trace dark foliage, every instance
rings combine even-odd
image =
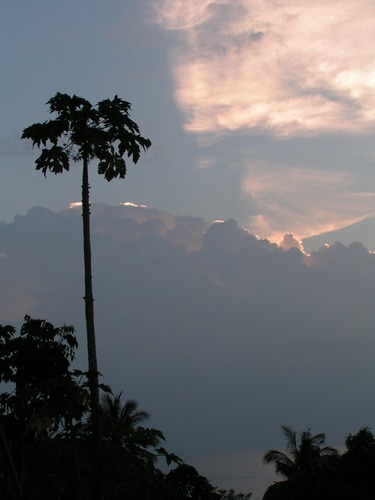
[[[1,465],[0,486],[2,491],[7,492],[7,498],[53,498],[47,496],[55,483],[60,484],[58,468],[53,468],[57,458],[70,441],[79,436],[82,431],[89,400],[87,390],[81,382],[82,373],[70,370],[70,363],[74,359],[77,343],[73,327],[67,326],[56,328],[49,322],[27,316],[18,336],[12,326],[0,326],[0,382],[6,383],[7,390],[0,395]]]
[[[101,500],[219,500],[227,498],[251,498],[247,496],[233,496],[232,492],[218,491],[192,467],[183,463],[181,459],[161,446],[164,437],[161,431],[142,425],[149,417],[134,400],[121,401],[121,394],[113,396],[107,386],[102,387],[107,391],[101,399],[100,412],[101,440],[94,443],[91,438],[90,396],[87,387],[87,374],[70,368],[70,363],[74,359],[77,342],[73,327],[67,326],[56,328],[48,321],[26,317],[19,335],[10,325],[0,326],[0,381],[5,388],[0,397],[0,486],[1,498],[12,500],[89,500],[93,499],[91,468],[91,456],[94,451],[101,460]],[[166,475],[157,467],[157,459],[166,459],[167,464],[177,466]]]
[[[93,441],[98,445],[100,434],[99,415],[100,411],[99,390],[99,375],[96,346],[96,338],[94,316],[94,301],[93,292],[90,224],[90,192],[88,168],[91,161],[96,159],[99,174],[103,175],[108,182],[117,177],[124,178],[126,174],[126,167],[125,155],[135,163],[139,160],[141,151],[150,148],[151,141],[142,137],[137,124],[130,119],[131,104],[115,96],[112,100],[106,99],[94,105],[79,96],[58,93],[48,101],[50,113],[57,115],[56,118],[40,123],[36,123],[23,130],[22,139],[30,139],[33,145],[41,149],[41,154],[36,160],[36,169],[41,170],[44,175],[49,171],[58,174],[69,170],[71,161],[82,163],[82,204],[85,292],[84,296],[88,355],[88,385],[91,402],[91,429]],[[99,446],[95,446],[92,455],[92,496],[98,500],[102,497],[100,481],[101,476],[99,458],[96,451]]]
[[[19,336],[15,334],[15,329],[9,325],[4,327],[0,326],[0,382],[11,383],[12,391],[0,394],[0,410],[8,431],[8,436],[19,435],[22,430],[22,435],[35,437],[44,436],[57,431],[62,425],[65,432],[72,432],[87,410],[88,395],[83,386],[78,383],[77,377],[81,377],[82,373],[70,371],[70,363],[74,358],[77,343],[73,327],[65,325],[56,329],[51,323],[26,316]]]
[[[361,428],[356,435],[349,435],[346,440],[346,450],[341,458],[338,474],[339,482],[341,485],[341,498],[346,500],[358,500],[356,499],[369,500],[375,498],[375,480],[374,476],[375,466],[375,438],[371,431],[367,428]]]
[[[197,499],[208,500],[214,500],[220,498],[217,492],[207,479],[199,474],[194,467],[184,464],[180,464],[177,468],[171,471],[166,477],[167,484],[170,488],[171,494],[170,499],[173,500]]]
[[[57,118],[40,123],[36,123],[28,127],[23,131],[22,138],[31,139],[34,145],[42,149],[40,157],[36,160],[37,170],[41,170],[45,176],[48,170],[56,174],[70,170],[70,159],[75,162],[85,160],[90,161],[94,158],[98,160],[98,173],[103,175],[108,182],[117,177],[124,178],[126,174],[126,166],[125,155],[135,163],[139,161],[141,149],[146,150],[151,146],[150,140],[141,137],[138,125],[130,119],[131,104],[116,96],[112,99],[104,99],[94,106],[88,101],[75,95],[71,96],[62,93],[58,93],[47,102],[51,113],[57,113]]]
[[[286,454],[275,450],[268,451],[264,458],[264,463],[275,463],[276,472],[284,476],[285,480],[276,482],[269,486],[264,496],[264,500],[307,500],[311,499],[328,500],[369,500],[375,498],[375,482],[374,478],[375,462],[375,439],[369,428],[363,428],[355,436],[349,435],[346,441],[346,450],[341,456],[337,451],[330,447],[321,448],[325,437],[323,433],[312,437],[309,431],[301,433],[298,445],[296,438],[296,433],[289,428],[283,427],[284,434],[288,437]]]

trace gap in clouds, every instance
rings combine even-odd
[[[372,144],[369,137],[340,137],[342,136],[292,138],[280,140],[268,136],[236,134],[221,139],[220,143],[201,145],[202,157],[200,175],[211,179],[212,189],[220,186],[223,198],[222,204],[241,204],[241,214],[232,216],[253,233],[276,242],[287,232],[292,232],[301,238],[339,228],[373,215],[375,210],[375,168],[372,153]],[[237,197],[227,199],[226,194],[233,196],[233,178],[237,182],[239,193]],[[225,182],[221,172],[228,172]]]
[[[343,172],[324,170],[320,171],[307,167],[282,167],[253,163],[249,168],[242,184],[243,190],[250,194],[259,208],[260,214],[251,216],[248,223],[250,229],[261,237],[266,237],[272,241],[278,241],[291,226],[294,234],[301,238],[305,238],[351,224],[374,214],[375,206],[375,192],[364,191],[359,176]]]

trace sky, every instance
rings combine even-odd
[[[1,50],[0,63],[2,78],[0,145],[2,171],[0,219],[9,223],[17,213],[25,214],[34,204],[60,211],[79,199],[79,168],[67,175],[45,179],[33,170],[35,154],[28,143],[19,139],[23,129],[32,123],[48,119],[47,100],[57,92],[80,95],[94,103],[117,94],[133,104],[132,117],[139,124],[143,135],[151,139],[153,146],[136,167],[130,166],[126,180],[108,184],[96,174],[92,175],[94,201],[117,204],[124,201],[131,201],[181,215],[201,216],[209,221],[232,218],[260,237],[278,241],[286,231],[302,238],[339,228],[375,214],[375,184],[373,142],[375,119],[375,29],[375,6],[372,0],[322,1],[189,0],[125,0],[66,2],[39,0],[33,2],[4,0],[1,4]]]
[[[371,381],[373,377],[375,276],[374,257],[364,246],[347,241],[326,246],[321,238],[304,253],[299,240],[362,221],[359,240],[364,243],[375,213],[375,179],[373,137],[375,125],[375,5],[373,0],[330,1],[170,0],[65,0],[3,0],[0,4],[1,121],[0,126],[0,322],[16,324],[26,314],[44,317],[55,323],[73,323],[83,339],[82,273],[79,207],[70,204],[80,201],[80,166],[74,165],[68,174],[43,177],[33,166],[38,152],[19,137],[26,126],[49,119],[46,101],[57,92],[80,95],[93,103],[117,95],[132,103],[132,118],[153,144],[136,166],[129,164],[126,179],[107,182],[92,171],[94,278],[101,366],[107,382],[135,399],[152,415],[152,424],[166,432],[169,448],[197,467],[217,484],[258,492],[273,480],[272,471],[261,466],[261,455],[269,448],[284,448],[281,425],[327,433],[327,444],[339,445],[362,426],[371,426],[374,413]]]

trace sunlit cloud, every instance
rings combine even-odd
[[[70,209],[81,208],[82,204],[82,202],[73,202],[69,204],[69,207]]]
[[[278,168],[274,165],[265,165],[259,162],[250,166],[242,185],[244,191],[252,196],[260,210],[260,214],[253,217],[249,220],[249,229],[261,237],[265,237],[277,243],[285,233],[292,231],[299,239],[316,234],[328,231],[351,224],[375,213],[375,192],[362,190],[360,186],[360,179],[353,174],[336,171],[322,171],[318,172],[314,169],[306,167],[286,167]]]
[[[304,251],[303,244],[301,240],[295,238],[295,236],[291,233],[285,233],[277,245],[285,251],[291,250],[289,249],[293,248],[297,248],[299,250],[303,252]]]
[[[138,204],[131,202],[124,202],[120,203],[121,206],[134,207],[143,208],[147,208],[147,205],[142,204]]]
[[[185,129],[198,134],[245,130],[266,130],[278,136],[312,135],[331,132],[359,133],[372,129],[375,125],[375,6],[372,0],[323,1],[319,0],[314,2],[291,0],[277,2],[260,0],[193,0],[186,2],[179,0],[160,0],[154,2],[157,22],[170,32],[175,41],[172,59],[176,101],[185,114]]]

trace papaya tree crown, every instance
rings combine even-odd
[[[98,173],[104,176],[107,181],[117,178],[125,178],[127,167],[124,156],[129,157],[135,165],[140,158],[141,150],[146,151],[151,145],[151,141],[141,136],[138,125],[130,118],[131,104],[121,99],[117,95],[112,99],[104,99],[93,106],[89,101],[75,95],[71,96],[62,93],[58,93],[47,101],[50,113],[58,116],[42,123],[36,123],[24,129],[21,138],[31,140],[33,145],[41,149],[41,155],[35,160],[37,170],[41,170],[46,177],[47,170],[56,174],[69,171],[71,159],[75,162],[83,160],[88,161],[98,159]]]

